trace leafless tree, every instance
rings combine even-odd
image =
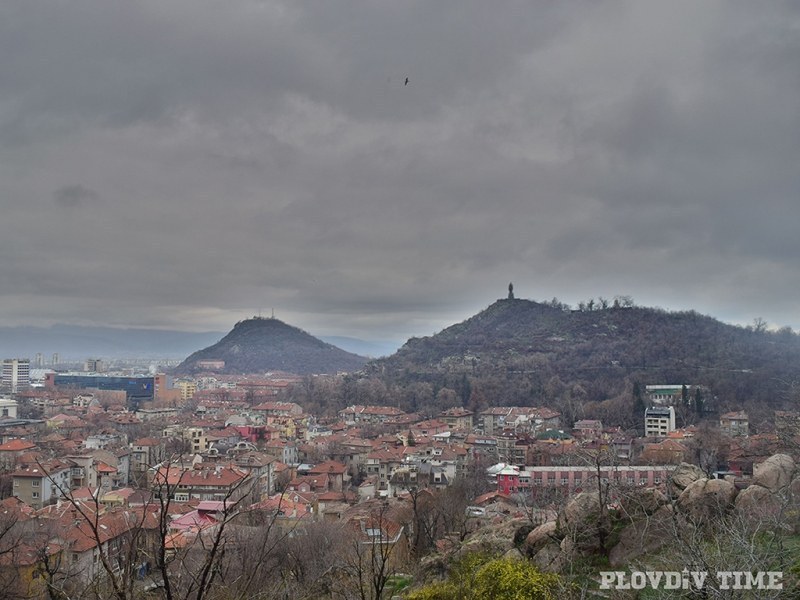
[[[352,523],[346,535],[347,543],[342,559],[339,582],[332,589],[333,595],[338,595],[346,599],[371,600],[382,600],[389,580],[402,560],[403,528],[395,521],[389,517],[389,507],[384,503],[370,511],[367,517]]]

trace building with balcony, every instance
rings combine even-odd
[[[666,437],[668,434],[676,429],[675,418],[675,409],[671,406],[658,406],[646,409],[645,414],[645,437]]]

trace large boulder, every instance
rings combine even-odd
[[[666,496],[662,491],[655,488],[636,488],[625,494],[620,498],[620,504],[621,512],[625,518],[634,519],[654,514],[661,507],[669,502]]]
[[[763,520],[778,517],[781,512],[781,501],[778,495],[774,493],[765,487],[756,484],[752,484],[740,492],[737,496],[735,502],[735,507],[738,512],[750,520],[762,522]]]
[[[687,463],[682,463],[674,469],[670,477],[668,485],[668,489],[672,492],[674,496],[677,496],[692,483],[707,476],[698,466]]]
[[[618,543],[610,550],[609,559],[611,566],[626,566],[644,554],[656,552],[676,539],[676,530],[678,526],[673,518],[672,505],[663,505],[650,515],[633,521],[620,532]]]
[[[581,492],[572,497],[564,506],[559,513],[557,520],[557,527],[560,532],[575,529],[580,529],[589,521],[596,521],[598,515],[604,507],[601,505],[600,494],[597,492]]]
[[[560,572],[567,561],[558,542],[551,541],[538,550],[531,560],[540,570],[548,572]]]
[[[684,489],[678,498],[677,505],[683,514],[696,523],[707,523],[715,518],[724,514],[733,506],[736,490],[732,482],[719,479],[707,479],[703,478],[692,483]]]
[[[558,541],[556,534],[557,525],[555,521],[550,521],[540,525],[528,534],[523,546],[523,551],[529,556],[535,556],[543,547],[549,543]]]
[[[500,522],[490,524],[481,528],[468,538],[456,553],[458,555],[473,552],[485,552],[493,554],[502,554],[514,547],[513,540],[515,535],[520,528],[528,523],[527,519],[520,518],[516,519],[501,520]]]
[[[783,454],[777,454],[768,458],[760,465],[755,468],[753,483],[766,488],[773,492],[781,491],[787,487],[792,481],[795,471],[796,466],[794,461],[789,455]]]
[[[591,553],[602,549],[601,547],[611,531],[610,515],[598,492],[582,492],[573,497],[564,507],[557,517],[557,535],[562,539],[562,551],[564,542],[573,544],[575,551],[581,553]]]

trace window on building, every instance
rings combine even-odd
[[[34,499],[38,499],[39,497],[39,492],[32,492],[31,497]]]
[[[31,483],[32,487],[40,487],[40,480],[33,480]]]

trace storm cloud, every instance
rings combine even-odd
[[[60,323],[226,330],[238,319],[274,309],[277,316],[316,335],[348,335],[376,339],[428,335],[485,307],[514,284],[517,297],[577,301],[625,293],[644,305],[696,310],[738,324],[762,317],[774,325],[800,327],[794,299],[800,280],[800,11],[794,3],[601,1],[597,2],[346,2],[173,0],[126,3],[80,0],[68,3],[14,0],[0,4],[0,281],[0,325]]]

